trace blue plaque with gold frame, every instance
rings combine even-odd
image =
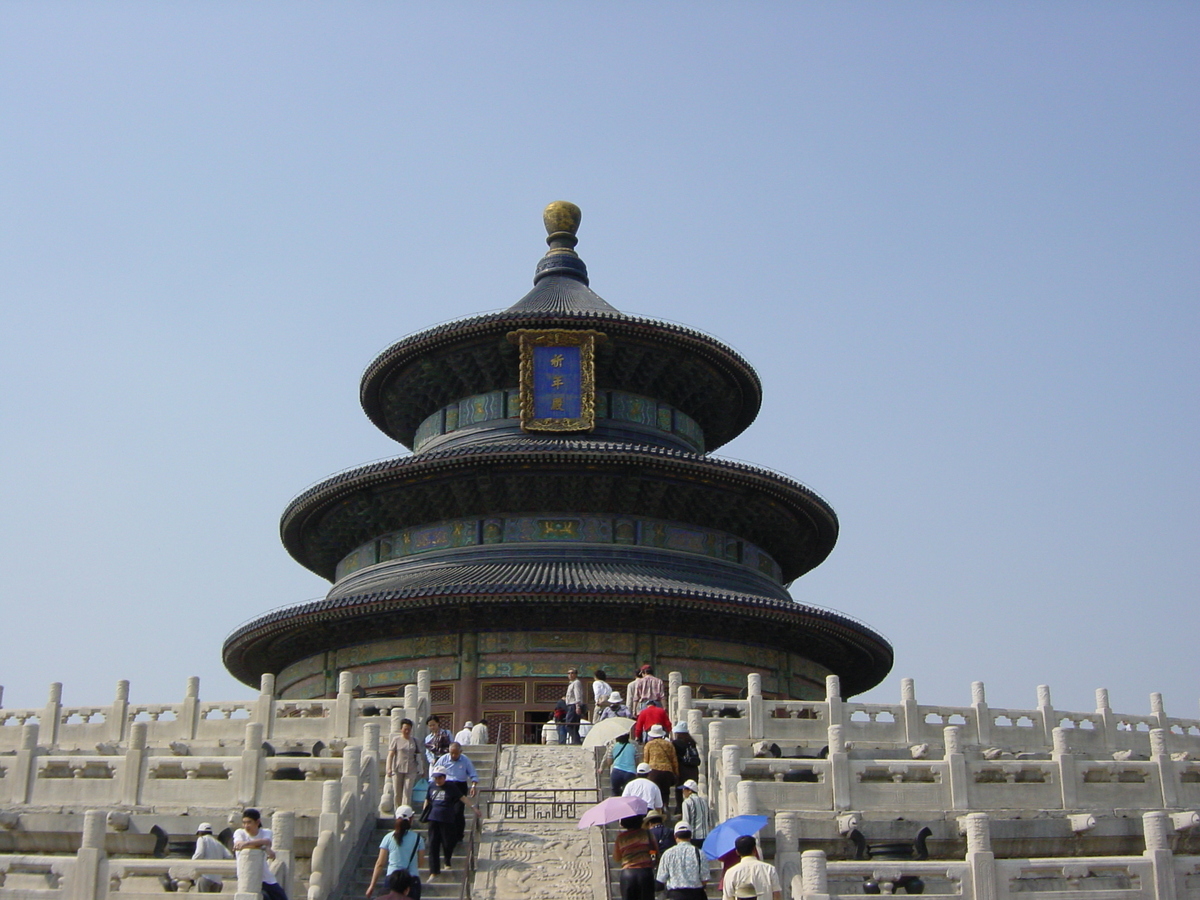
[[[509,340],[518,344],[520,353],[519,386],[520,423],[523,431],[575,432],[592,430],[595,423],[594,349],[596,341],[605,339],[605,335],[596,331],[551,329],[543,330],[521,329],[508,334]]]

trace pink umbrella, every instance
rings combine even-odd
[[[649,808],[646,802],[638,797],[631,796],[627,797],[611,797],[592,807],[586,811],[579,821],[578,828],[582,829],[595,825],[604,825],[627,817],[646,814]]]

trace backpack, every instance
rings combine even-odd
[[[699,767],[701,762],[700,754],[696,745],[694,742],[688,742],[685,746],[679,760],[680,765],[688,767]]]

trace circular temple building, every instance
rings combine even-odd
[[[344,472],[309,489],[290,503],[281,519],[282,541],[295,560],[333,583],[326,598],[271,612],[239,628],[224,642],[224,663],[236,677],[254,686],[269,671],[283,699],[332,696],[339,671],[353,670],[367,695],[392,695],[423,669],[431,670],[433,708],[456,722],[485,716],[503,741],[530,739],[564,691],[566,666],[605,669],[618,687],[643,663],[681,672],[702,696],[738,696],[748,672],[759,672],[766,696],[801,699],[822,697],[826,675],[837,674],[846,697],[879,684],[892,666],[892,648],[880,634],[841,614],[795,603],[786,586],[829,556],[838,535],[834,509],[807,487],[773,472],[707,455],[747,429],[760,409],[761,383],[748,362],[714,338],[681,326],[623,314],[590,289],[586,267],[575,251],[579,208],[557,201],[544,212],[550,249],[536,267],[533,289],[504,312],[471,317],[419,332],[392,345],[370,364],[361,382],[361,403],[372,423],[413,453]]]

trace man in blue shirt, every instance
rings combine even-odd
[[[452,742],[449,746],[449,751],[436,761],[435,765],[446,771],[446,786],[457,792],[457,797],[463,798],[476,796],[478,778],[473,763],[462,751],[461,745],[457,742]],[[455,829],[457,840],[461,841],[465,833],[465,809],[466,805],[465,801],[456,805]]]

